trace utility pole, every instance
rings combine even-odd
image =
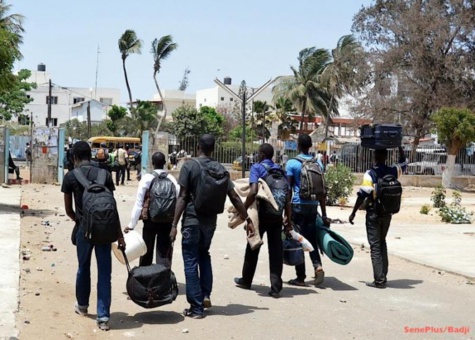
[[[242,97],[241,97],[229,88],[218,79],[216,77],[215,83],[226,91],[230,94],[241,103],[242,107],[242,151],[241,155],[242,159],[242,178],[246,177],[245,176],[245,168],[246,160],[245,158],[246,154],[245,145],[246,135],[245,131],[246,125],[246,106],[248,102],[250,102],[266,88],[275,80],[271,79],[259,88],[247,99],[246,92],[247,91],[243,91]]]
[[[95,82],[94,95],[94,99],[97,100],[97,87],[98,75],[99,57],[100,51],[99,46],[98,44],[97,51],[96,67]]]
[[[91,117],[90,106],[91,100],[88,101],[87,112],[87,128],[88,138],[91,138]]]
[[[51,114],[52,96],[52,83],[50,78],[49,81],[49,90],[48,103],[47,120],[47,127],[50,127],[51,118]]]

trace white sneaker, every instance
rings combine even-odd
[[[83,307],[79,306],[77,302],[76,302],[74,306],[75,313],[76,313],[82,316],[86,316],[88,311],[87,308],[88,307]]]

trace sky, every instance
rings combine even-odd
[[[230,76],[234,85],[245,79],[248,86],[258,87],[271,78],[290,73],[289,65],[297,65],[298,52],[306,47],[333,48],[342,35],[351,34],[352,18],[363,5],[371,4],[371,0],[241,0],[237,1],[209,0],[174,0],[170,1],[148,0],[127,1],[123,0],[78,0],[74,1],[56,0],[6,0],[12,7],[10,13],[18,13],[26,16],[24,40],[21,50],[24,57],[16,66],[17,70],[24,68],[35,70],[39,63],[44,63],[54,83],[66,87],[95,88],[98,45],[100,50],[99,57],[97,87],[120,88],[122,102],[126,104],[128,96],[123,73],[121,56],[118,47],[118,40],[126,29],[133,29],[143,42],[142,55],[130,55],[125,62],[134,99],[149,100],[156,92],[153,77],[153,59],[150,50],[152,39],[171,34],[178,47],[163,64],[157,79],[162,89],[177,89],[186,67],[190,68],[188,93],[194,93],[198,90],[215,86],[213,79]]]

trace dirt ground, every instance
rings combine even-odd
[[[366,326],[362,321],[374,318],[374,311],[363,306],[370,303],[360,280],[371,277],[369,255],[366,250],[355,249],[355,265],[351,271],[342,272],[342,267],[332,264],[327,266],[339,277],[348,277],[345,283],[342,279],[328,278],[329,289],[321,290],[311,287],[298,289],[286,286],[283,298],[277,300],[267,297],[268,275],[266,251],[262,249],[255,281],[257,295],[233,287],[232,278],[240,274],[245,243],[243,234],[236,230],[230,231],[225,225],[226,217],[220,218],[216,235],[211,250],[215,275],[214,308],[204,320],[184,320],[180,313],[187,305],[184,293],[184,278],[179,237],[175,245],[174,268],[179,284],[180,294],[174,304],[151,310],[144,310],[129,301],[125,291],[126,269],[113,257],[111,332],[102,332],[95,326],[96,270],[94,260],[91,268],[93,285],[88,317],[80,317],[74,313],[74,285],[77,266],[75,248],[69,240],[73,224],[65,214],[63,204],[63,196],[58,185],[23,185],[22,204],[28,205],[21,227],[21,248],[24,258],[21,264],[20,291],[20,306],[17,321],[21,339],[108,338],[116,337],[123,338],[133,337],[145,339],[167,336],[215,339],[226,338],[244,339],[249,338],[321,338],[352,338],[371,337],[381,331],[391,330],[391,319],[395,317],[388,309],[384,309],[385,321],[380,330]],[[467,307],[466,294],[473,296],[473,289],[467,294],[466,279],[458,276],[438,274],[435,270],[407,262],[397,258],[391,258],[391,270],[403,280],[405,271],[438,287],[455,287],[456,291],[443,302],[452,306],[446,311],[463,319],[461,310],[450,304],[460,300],[461,309]],[[404,213],[396,215],[395,220],[424,225],[440,223],[440,219],[433,211],[428,215],[421,215],[419,211],[421,204],[430,203],[430,188],[407,188],[404,192]],[[128,223],[137,185],[137,181],[132,181],[123,186],[118,187],[115,194],[124,226]],[[309,297],[314,297],[315,301],[329,299],[334,308],[327,312],[332,315],[338,311],[351,326],[341,326],[341,320],[314,319],[328,311],[321,304],[310,302]],[[420,314],[404,313],[401,326],[423,316],[447,322],[448,316],[431,316],[437,312],[424,304]],[[379,297],[371,290],[372,301],[378,305],[398,292]],[[359,292],[358,306],[345,306],[347,300],[357,299],[350,295],[352,289]],[[329,215],[344,212],[345,217],[350,214],[351,208],[331,207]],[[426,298],[418,296],[405,301],[402,310],[410,309],[414,299],[421,301]],[[284,281],[294,277],[293,270],[287,267],[284,271]],[[58,251],[41,251],[44,246],[53,246]],[[311,317],[306,320],[300,320],[298,312]],[[361,308],[361,315],[354,315],[355,308]],[[318,330],[312,329],[314,322],[320,326]],[[292,329],[294,324],[304,328],[298,330]],[[266,334],[266,328],[278,330]],[[308,279],[311,270],[307,264]],[[401,328],[397,335],[404,335]],[[137,230],[141,232],[140,221]],[[294,297],[293,301],[284,297]]]

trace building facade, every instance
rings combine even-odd
[[[34,124],[40,126],[47,125],[48,109],[49,102],[51,101],[51,126],[58,126],[73,118],[80,118],[85,119],[86,116],[78,114],[78,111],[73,109],[79,107],[75,104],[93,100],[104,104],[101,110],[107,112],[112,105],[120,105],[120,90],[113,88],[89,88],[69,87],[59,86],[53,83],[51,89],[51,99],[49,95],[50,86],[49,82],[51,78],[44,64],[39,64],[37,70],[32,72],[31,77],[26,81],[36,83],[38,88],[30,90],[27,94],[34,100],[25,106],[24,113],[31,116]],[[72,116],[75,111],[76,117]],[[98,105],[94,104],[95,109]]]

